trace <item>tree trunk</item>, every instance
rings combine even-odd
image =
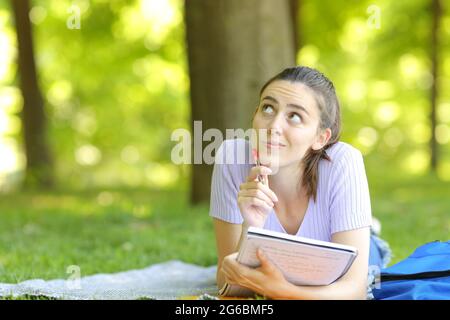
[[[438,36],[441,13],[441,9],[440,0],[432,0],[432,14],[431,47],[432,75],[433,79],[431,89],[431,110],[430,114],[431,134],[430,144],[431,158],[431,168],[432,172],[436,172],[438,164],[438,145],[436,139],[436,129],[437,123],[436,108],[436,104],[438,93]]]
[[[290,8],[292,27],[293,33],[294,55],[296,58],[301,46],[301,38],[299,30],[300,30],[299,19],[301,0],[289,0],[290,4]]]
[[[201,120],[203,129],[218,128],[225,137],[225,129],[250,128],[252,115],[259,101],[259,91],[264,82],[286,67],[295,65],[291,17],[288,0],[275,1],[271,0],[186,0],[185,5],[185,14],[190,82],[192,121]],[[209,200],[212,165],[194,165],[191,180],[191,203]]]
[[[18,45],[18,63],[20,79],[20,85],[24,103],[21,116],[24,132],[23,131],[26,160],[25,186],[48,187],[52,185],[52,169],[50,153],[45,137],[46,131],[46,120],[44,112],[44,102],[39,88],[34,57],[32,34],[31,26],[29,18],[29,0],[11,0],[12,6],[14,12]]]

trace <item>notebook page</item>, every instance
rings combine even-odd
[[[355,258],[355,254],[347,252],[283,241],[284,240],[262,238],[254,235],[249,235],[238,257],[238,261],[251,267],[258,267],[260,263],[256,255],[256,249],[259,247],[265,252],[267,257],[282,271],[286,279],[290,282],[297,285],[327,285],[338,279],[348,268]]]

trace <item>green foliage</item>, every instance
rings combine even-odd
[[[366,157],[366,167],[374,167],[377,172],[373,178],[379,179],[379,169],[389,167],[394,174],[411,175],[424,175],[429,169],[430,153],[428,147],[430,136],[430,123],[428,118],[431,108],[430,99],[431,73],[430,51],[431,37],[431,1],[424,0],[416,1],[352,1],[344,2],[327,0],[325,1],[302,1],[300,27],[303,46],[298,55],[298,63],[317,67],[330,77],[334,83],[341,101],[343,118],[343,128],[342,139],[358,147]],[[441,149],[438,176],[445,181],[450,181],[450,126],[449,107],[448,103],[449,95],[444,85],[450,81],[449,54],[449,27],[448,2],[441,1],[444,5],[442,21],[439,36],[439,82],[438,119],[438,140]],[[379,26],[375,22],[374,9],[379,11]]]
[[[49,122],[48,137],[55,156],[56,171],[60,184],[76,186],[115,185],[150,185],[163,187],[176,181],[183,173],[170,162],[171,143],[170,137],[173,130],[182,127],[188,128],[188,82],[185,58],[184,31],[182,23],[182,1],[177,0],[157,1],[103,1],[35,0],[31,12],[33,24],[36,58],[41,87],[45,99]],[[68,11],[73,4],[80,9],[80,29],[68,29],[67,22],[74,17],[74,12]],[[1,13],[8,17],[12,25],[11,13],[0,7]],[[12,79],[3,79],[8,85],[17,85]],[[19,106],[22,102],[15,96],[14,103]],[[16,132],[16,137],[19,142],[20,132]],[[165,179],[151,178],[164,175]],[[15,64],[11,64],[10,69],[16,68]],[[8,28],[13,36],[14,29]],[[9,40],[14,44],[14,37]]]
[[[164,188],[178,183],[187,184],[188,168],[174,166],[169,159],[173,143],[169,137],[175,128],[189,128],[190,117],[188,91],[189,85],[183,18],[183,4],[182,0],[139,1],[34,0],[32,12],[37,65],[49,119],[48,136],[55,155],[56,174],[62,186],[148,186]],[[431,21],[430,1],[358,1],[300,1],[300,35],[302,47],[296,62],[319,68],[333,80],[342,103],[343,125],[342,139],[361,149],[366,157],[366,167],[389,167],[394,172],[406,175],[423,175],[429,168],[429,128],[430,64],[429,54]],[[439,120],[438,137],[441,149],[438,176],[445,181],[450,181],[450,116],[449,93],[444,87],[450,80],[450,65],[449,46],[450,20],[447,1],[441,1],[444,7],[440,33],[440,61],[438,113]],[[10,87],[0,92],[11,101],[9,120],[20,148],[20,129],[17,125],[21,101],[17,93],[16,65],[13,60],[0,83]],[[10,37],[11,45],[15,45],[13,23],[8,5],[2,4],[0,11],[4,34]],[[73,16],[71,5],[80,7],[80,29],[69,29],[67,23]]]

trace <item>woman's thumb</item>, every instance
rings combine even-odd
[[[264,266],[268,264],[268,260],[266,255],[265,254],[262,250],[263,249],[258,248],[257,250],[257,254],[262,266]]]

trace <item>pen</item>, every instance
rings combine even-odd
[[[252,149],[252,153],[257,166],[261,166],[258,153],[256,149]],[[261,181],[264,185],[268,185],[266,178],[268,177],[260,174],[258,174],[257,178],[260,183]]]

